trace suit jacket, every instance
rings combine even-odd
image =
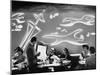
[[[40,42],[36,42],[33,46],[30,42],[27,48],[26,52],[28,63],[29,65],[36,64],[37,60],[37,56],[41,55],[39,54],[41,53],[37,53],[37,48],[38,44],[42,44]],[[34,46],[35,46],[35,47],[34,48]]]
[[[35,64],[36,59],[35,61],[35,53],[34,44],[33,46],[30,42],[27,48],[26,53],[29,66],[30,64],[31,66],[34,62]]]

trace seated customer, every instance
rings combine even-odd
[[[89,56],[89,46],[87,45],[83,45],[82,48],[83,48],[82,53],[83,58],[85,58]]]
[[[24,61],[25,60],[25,56],[23,56],[23,50],[19,47],[18,46],[15,50],[14,57],[13,55],[12,60],[13,60],[17,61],[13,63],[15,65],[20,63]]]
[[[70,54],[67,48],[64,49],[65,54],[65,58],[69,60],[71,59]]]
[[[14,69],[18,70],[22,70],[24,68],[25,70],[26,65],[24,64],[25,62],[25,56],[23,54],[23,50],[19,47],[17,47],[14,51],[14,56],[12,58],[12,70],[16,70]]]
[[[19,47],[18,47],[14,50],[14,54],[12,58],[15,59],[19,58],[23,53],[23,50]]]
[[[90,53],[91,55],[96,53],[96,51],[94,47],[92,45],[90,48]]]
[[[60,61],[60,59],[56,54],[55,48],[51,48],[51,51],[48,57],[49,61],[50,64],[59,63]]]
[[[90,57],[86,58],[86,69],[95,69],[96,67],[96,53],[94,52],[96,52],[94,47],[91,46],[90,49]]]
[[[70,70],[75,70],[79,64],[79,59],[80,61],[79,56],[75,55],[77,56],[74,56],[70,55],[70,54],[67,48],[65,48],[64,51],[66,55],[65,56],[66,59],[70,61],[72,61],[66,66],[70,66]]]

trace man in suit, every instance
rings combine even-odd
[[[27,48],[26,52],[28,63],[29,71],[31,72],[35,72],[36,71],[37,63],[37,55],[38,57],[40,53],[37,53],[36,50],[37,42],[37,38],[35,37],[33,37],[30,42]]]

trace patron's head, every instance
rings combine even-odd
[[[82,45],[82,47],[84,50],[88,50],[89,48],[89,46],[87,45]]]
[[[32,37],[31,42],[31,43],[35,43],[37,40],[37,38],[36,37]]]
[[[95,49],[92,45],[90,48],[90,53],[93,54],[97,51]]]

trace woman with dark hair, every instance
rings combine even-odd
[[[89,55],[90,50],[89,52],[89,46],[87,45],[82,45],[82,49],[83,48],[81,55],[82,53],[83,58],[87,58]]]
[[[88,45],[82,45],[83,50],[84,49],[87,49],[88,51],[89,47]]]
[[[70,54],[67,48],[64,49],[65,54],[65,58],[69,60],[70,60]]]

